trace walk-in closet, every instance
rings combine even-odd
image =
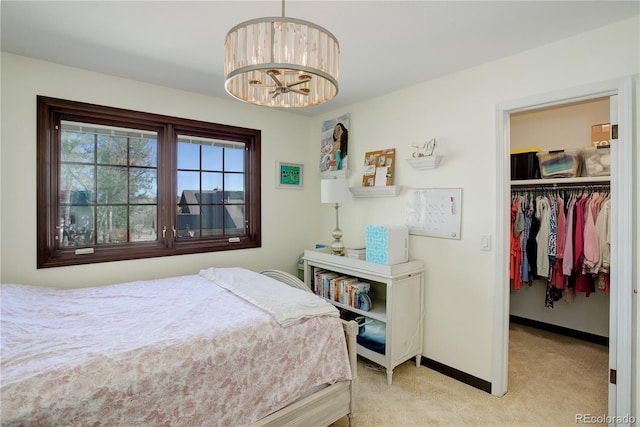
[[[511,183],[511,214],[509,258],[510,290],[509,312],[511,324],[537,328],[604,346],[609,345],[610,289],[609,279],[611,202],[610,173],[611,159],[608,145],[611,129],[611,104],[608,96],[568,104],[510,114]],[[582,361],[577,357],[575,364],[591,363],[583,374],[595,378],[598,405],[588,410],[606,413],[608,372],[607,360]],[[565,373],[558,371],[556,375],[561,378]],[[577,393],[590,391],[572,390]]]

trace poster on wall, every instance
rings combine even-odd
[[[326,121],[322,125],[320,154],[319,169],[321,176],[328,176],[341,174],[348,175],[348,136],[350,124],[350,115],[347,113],[343,115]]]

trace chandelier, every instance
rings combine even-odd
[[[284,0],[282,0],[282,17],[271,17],[254,19],[238,24],[227,33],[225,44],[224,71],[226,91],[235,98],[254,104],[275,107],[306,107],[320,104],[330,100],[338,94],[339,57],[339,44],[336,38],[327,30],[313,23],[299,19],[285,18]]]

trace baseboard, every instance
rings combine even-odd
[[[531,327],[556,333],[562,335],[606,346],[609,346],[609,338],[607,337],[585,332],[547,323],[512,315],[510,315],[510,321],[514,323],[520,324]]]
[[[491,383],[469,374],[423,356],[421,357],[421,365],[471,386],[491,394]]]

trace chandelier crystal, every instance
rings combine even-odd
[[[227,34],[225,42],[224,70],[225,76],[225,89],[231,95],[243,101],[259,105],[275,107],[306,107],[320,104],[330,100],[338,94],[339,60],[339,44],[336,38],[327,30],[313,23],[298,19],[284,18],[284,0],[282,4],[282,17],[274,17],[260,18],[246,21],[232,28]]]

